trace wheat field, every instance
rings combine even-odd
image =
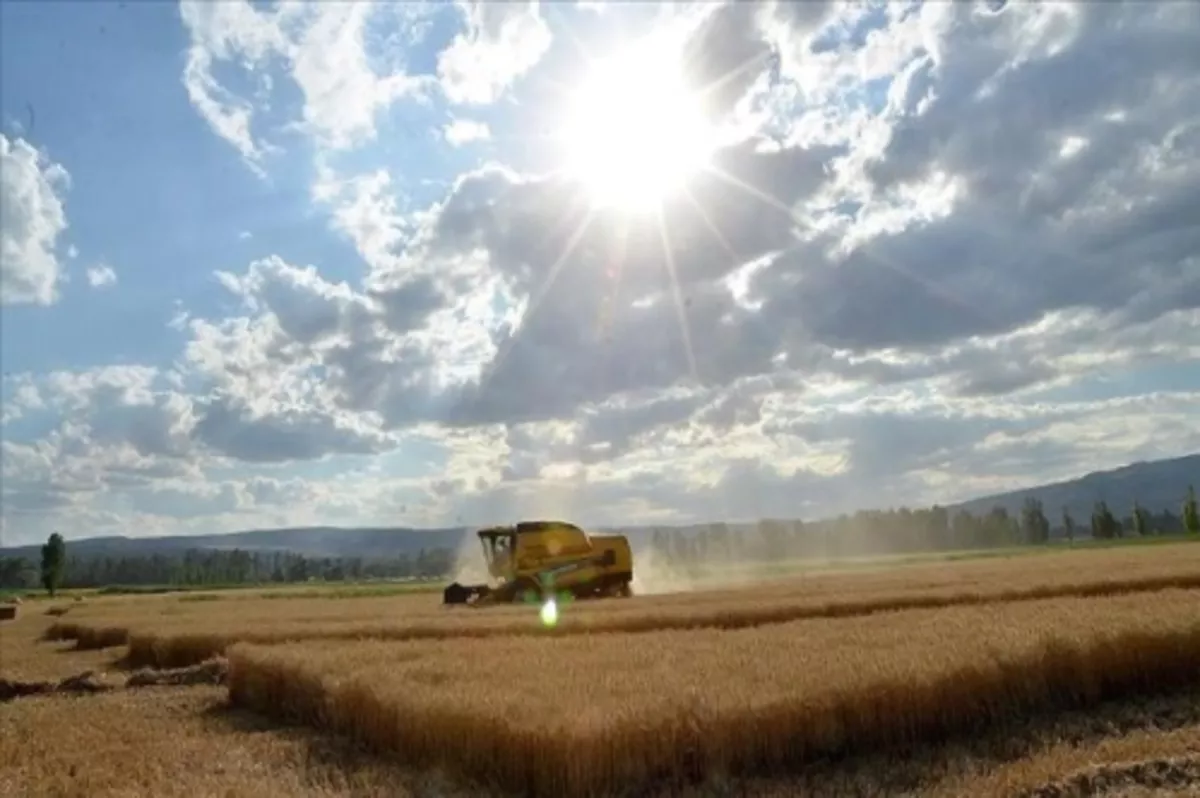
[[[16,701],[0,709],[0,794],[6,798],[142,798],[290,798],[295,795],[310,798],[402,798],[436,795],[448,798],[468,798],[469,793],[446,790],[437,777],[406,772],[385,761],[362,756],[351,747],[305,729],[279,729],[263,719],[244,713],[231,713],[223,708],[225,691],[217,686],[127,693],[117,692],[89,697],[38,697]]]
[[[188,665],[222,653],[228,657],[228,684],[222,687],[159,687],[86,696],[38,696],[0,705],[0,734],[16,743],[0,755],[0,795],[257,795],[338,796],[641,795],[704,798],[733,795],[1087,795],[1118,794],[1195,795],[1200,777],[1200,545],[1080,551],[808,574],[742,587],[562,605],[558,626],[542,626],[535,606],[443,609],[436,594],[379,595],[374,590],[232,591],[26,602],[17,621],[0,623],[0,678],[60,678],[88,668],[118,686],[130,667]],[[136,761],[122,762],[115,743],[137,749]]]
[[[230,694],[235,703],[280,717],[337,729],[405,760],[450,766],[474,778],[543,795],[590,795],[663,779],[684,781],[704,772],[747,773],[791,767],[817,757],[875,745],[908,743],[967,730],[975,724],[1051,707],[1084,705],[1121,692],[1187,684],[1200,671],[1200,593],[1170,589],[1154,593],[1106,598],[1059,598],[992,607],[959,607],[815,620],[733,631],[670,631],[651,636],[604,635],[542,640],[525,637],[397,643],[316,641],[269,646],[237,645],[230,650]]]
[[[902,567],[883,571],[816,575],[764,583],[756,587],[649,596],[633,601],[580,602],[565,609],[554,628],[538,625],[526,607],[494,607],[484,611],[438,607],[435,596],[417,595],[344,599],[300,598],[285,600],[243,599],[205,594],[152,600],[125,598],[79,609],[51,626],[48,639],[74,640],[80,649],[127,646],[130,665],[178,668],[221,654],[236,642],[273,643],[314,639],[354,639],[411,640],[645,632],[714,628],[731,630],[817,618],[843,618],[895,610],[1020,602],[1062,596],[1103,596],[1178,588],[1200,588],[1200,547],[1185,545],[1142,550],[1065,552],[1041,556]]]

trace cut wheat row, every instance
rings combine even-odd
[[[79,648],[128,646],[127,659],[132,666],[185,667],[224,653],[233,643],[246,642],[265,644],[318,639],[428,640],[433,639],[537,636],[554,637],[608,633],[634,633],[700,629],[734,630],[820,618],[846,618],[900,610],[1014,603],[1060,597],[1097,597],[1160,591],[1167,589],[1200,589],[1200,573],[1045,585],[1014,589],[967,591],[904,592],[851,599],[810,600],[774,603],[760,596],[747,601],[748,593],[732,594],[728,604],[679,605],[612,614],[562,612],[558,626],[546,629],[528,612],[471,613],[450,618],[382,623],[368,618],[320,623],[271,617],[246,617],[233,626],[225,619],[183,623],[148,618],[128,627],[72,622],[55,623],[47,632],[50,639],[75,639]]]
[[[864,617],[814,620],[734,631],[665,632],[655,635],[578,636],[556,641],[525,638],[426,641],[421,643],[317,641],[269,646],[242,644],[231,647],[230,696],[236,704],[269,714],[347,733],[408,763],[449,769],[483,783],[541,795],[590,795],[690,779],[704,773],[778,772],[828,754],[957,733],[991,721],[1053,707],[1085,705],[1130,692],[1159,690],[1200,681],[1200,598],[1194,591],[1168,590],[1157,593],[1095,599],[1065,598],[990,606],[915,610]]]

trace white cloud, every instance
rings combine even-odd
[[[306,123],[320,141],[333,148],[344,148],[375,137],[375,114],[397,99],[406,96],[420,96],[427,84],[424,78],[410,76],[401,71],[380,76],[370,67],[364,47],[364,29],[369,18],[378,9],[366,3],[333,3],[317,6],[311,23],[292,50],[292,76],[305,94],[304,118]]]
[[[58,298],[57,286],[62,278],[61,268],[56,251],[58,239],[68,225],[63,203],[63,194],[69,185],[69,175],[64,167],[48,159],[22,138],[11,140],[0,133],[0,298],[4,304],[53,304]]]
[[[366,10],[336,5],[263,13],[228,3],[190,7],[190,31],[210,64],[282,60],[304,95],[303,126],[319,145],[311,198],[361,256],[366,272],[269,256],[216,275],[239,307],[226,319],[180,307],[170,325],[186,342],[172,370],[120,367],[12,377],[5,384],[5,528],[32,529],[64,517],[105,527],[136,522],[147,530],[188,528],[197,512],[219,528],[275,523],[443,523],[559,513],[591,522],[825,515],[858,506],[941,502],[1200,448],[1200,400],[1188,370],[1200,357],[1200,230],[1192,213],[1200,196],[1200,89],[1194,80],[1200,16],[1190,4],[1009,4],[997,15],[977,3],[870,8],[799,2],[713,8],[693,34],[685,64],[693,80],[714,87],[705,110],[743,133],[714,156],[722,176],[699,175],[659,219],[593,211],[581,186],[500,163],[445,178],[446,192],[436,200],[395,165],[326,151],[369,139],[381,112],[412,87],[399,67],[365,55],[381,34]],[[468,29],[439,55],[439,75],[451,104],[492,103],[511,89],[517,123],[536,130],[550,111],[536,70],[552,38],[535,5],[480,4],[467,8]],[[55,431],[40,440],[9,440],[7,424],[40,415]],[[244,100],[251,154],[265,151],[257,106]],[[335,477],[300,479],[294,464],[325,458]],[[460,144],[484,129],[461,118],[443,132]],[[500,160],[523,160],[504,140],[495,146]]]
[[[513,82],[534,67],[549,49],[552,37],[549,28],[541,16],[537,0],[517,3],[494,3],[481,0],[459,0],[458,4],[465,17],[466,30],[458,35],[450,46],[439,54],[438,71],[443,93],[450,102],[457,104],[488,104],[496,101]]]
[[[271,149],[255,137],[252,130],[253,106],[249,100],[239,97],[221,85],[213,76],[213,69],[216,62],[240,57],[249,70],[261,68],[273,54],[287,50],[287,43],[282,31],[270,15],[258,12],[247,2],[203,3],[180,0],[180,15],[191,36],[183,80],[190,101],[216,134],[233,145],[252,169],[263,175],[261,160]]]
[[[117,282],[117,276],[115,272],[109,265],[101,263],[93,267],[88,268],[86,274],[89,285],[95,288],[100,288],[112,285]]]
[[[457,119],[445,126],[444,135],[448,143],[454,146],[460,146],[475,141],[487,141],[490,137],[490,130],[486,124],[478,121],[462,119]]]
[[[280,130],[254,133],[255,103],[230,91],[213,76],[216,64],[238,63],[261,84],[268,97],[272,89],[269,67],[281,64],[304,95],[302,118],[289,123],[288,128],[304,130],[326,148],[345,149],[374,139],[377,114],[401,97],[422,97],[430,79],[406,74],[401,67],[380,75],[369,62],[364,35],[369,22],[386,8],[373,3],[284,4],[271,11],[258,11],[246,0],[213,3],[181,0],[181,16],[191,38],[184,80],[192,104],[218,135],[232,144],[255,171],[263,175],[263,158],[278,148],[265,137]]]

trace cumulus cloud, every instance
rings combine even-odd
[[[102,263],[88,268],[86,274],[89,285],[94,288],[101,288],[115,284],[117,281],[117,275],[111,266]]]
[[[771,45],[809,48],[818,69],[836,78],[858,68],[872,79],[885,63],[898,74],[873,114],[846,104],[850,91],[822,96],[843,136],[813,135],[807,116],[795,113],[784,146],[754,135],[716,154],[716,172],[693,180],[689,198],[668,208],[662,220],[605,219],[591,212],[577,185],[491,167],[460,179],[430,217],[421,245],[430,255],[463,264],[485,252],[487,268],[513,296],[528,298],[516,328],[495,328],[494,358],[457,393],[443,422],[467,424],[547,420],[635,391],[662,390],[689,383],[713,388],[780,371],[811,387],[834,379],[883,388],[921,379],[954,396],[1001,395],[1067,379],[1144,354],[1152,330],[1174,333],[1156,357],[1186,359],[1196,345],[1197,269],[1192,239],[1200,230],[1177,214],[1197,183],[1189,133],[1197,123],[1193,49],[1184,46],[1197,15],[1185,6],[1007,7],[1000,13],[966,4],[943,8],[929,6],[875,21],[817,6],[798,15],[785,6],[719,8],[700,24],[684,53],[701,84],[729,87],[714,93],[713,114],[727,114],[775,69]],[[1090,59],[1120,42],[1130,52],[1155,56],[1126,66],[1104,103],[1085,103],[1065,78],[1088,74]],[[1117,133],[1101,156],[1080,163],[1084,149],[1063,154],[1066,141],[1097,141]],[[784,68],[778,80],[810,88]],[[1108,89],[1103,82],[1088,82],[1093,95]],[[1003,129],[1005,149],[997,152],[996,131]],[[847,130],[865,131],[859,147]],[[924,148],[909,152],[908,136]]]
[[[389,9],[372,3],[284,4],[273,10],[259,10],[246,0],[218,3],[180,1],[180,16],[191,38],[183,80],[192,104],[217,135],[233,145],[253,169],[263,175],[263,159],[279,147],[267,140],[267,130],[255,134],[256,99],[238,95],[217,80],[214,73],[218,64],[240,64],[268,97],[273,89],[271,66],[281,65],[303,95],[302,119],[290,121],[289,127],[306,131],[325,147],[341,150],[374,139],[377,115],[399,98],[421,96],[431,80],[409,74],[398,64],[381,71],[373,64],[366,47],[366,30],[371,21]]]
[[[595,206],[586,187],[551,169],[522,170],[507,159],[447,178],[445,193],[415,212],[403,176],[381,168],[342,174],[320,159],[312,197],[361,257],[366,272],[347,280],[341,264],[297,264],[273,255],[215,276],[240,307],[230,318],[176,317],[187,344],[173,371],[28,375],[6,383],[5,426],[39,413],[57,413],[62,425],[45,441],[4,441],[22,481],[4,488],[21,513],[84,512],[79,498],[118,484],[185,492],[230,518],[286,493],[312,518],[366,522],[366,506],[384,506],[419,524],[558,514],[599,522],[826,515],[861,506],[947,501],[1200,448],[1197,391],[1155,377],[1200,359],[1200,226],[1191,210],[1200,198],[1199,12],[1195,4],[896,4],[887,8],[774,2],[707,6],[691,18],[679,65],[703,95],[705,115],[732,130],[710,160],[656,215]],[[192,35],[211,59],[286,57],[305,88],[308,128],[327,147],[369,137],[374,117],[412,86],[349,58],[336,67],[369,80],[360,109],[338,113],[354,80],[328,77],[331,60],[300,70],[302,49],[319,41],[361,43],[368,11],[309,12],[296,26],[248,7],[235,11],[190,9]],[[536,4],[464,6],[467,28],[438,57],[443,93],[452,104],[491,104],[539,67],[552,35]],[[238,465],[268,470],[331,455],[379,469],[339,483],[251,483],[207,474]],[[424,448],[438,452],[421,476],[389,476],[382,464]],[[461,118],[443,131],[448,142],[461,144],[480,131]]]
[[[447,142],[454,146],[460,146],[475,141],[484,141],[490,139],[490,131],[487,125],[477,121],[465,119],[456,119],[447,125],[443,132]]]
[[[62,198],[70,183],[68,173],[62,165],[52,161],[22,138],[11,139],[0,133],[0,296],[4,304],[26,304],[49,305],[57,300],[62,268],[57,255],[58,240],[68,225]]]
[[[438,73],[443,93],[454,104],[487,104],[496,101],[513,82],[534,67],[546,53],[551,43],[551,33],[540,12],[537,0],[520,3],[495,3],[478,0],[461,0],[458,4],[465,19],[465,30],[438,56]]]

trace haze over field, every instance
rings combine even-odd
[[[487,581],[479,541],[472,527],[420,528],[392,527],[310,527],[252,530],[218,534],[150,536],[126,534],[73,540],[69,550],[74,557],[180,555],[189,549],[236,549],[261,552],[286,551],[313,557],[387,559],[433,549],[453,549],[454,579],[469,582]],[[1066,481],[1003,494],[997,494],[946,507],[947,522],[962,509],[981,517],[1002,506],[1012,519],[1019,519],[1026,497],[1041,501],[1055,539],[1065,533],[1059,511],[1065,507],[1081,526],[1074,533],[1081,538],[1090,536],[1089,519],[1097,501],[1104,500],[1121,520],[1130,518],[1135,503],[1156,516],[1167,511],[1179,521],[1189,479],[1200,482],[1200,454],[1181,458],[1135,464]],[[639,576],[644,588],[646,573],[657,572],[655,581],[677,583],[679,575],[662,573],[671,570],[671,558],[656,554],[652,545],[656,531],[665,530],[687,536],[712,532],[712,522],[677,526],[620,525],[612,529],[628,536],[635,550]],[[899,542],[895,528],[868,529],[870,521],[858,526],[855,543],[830,551],[811,540],[813,523],[831,519],[774,519],[807,523],[810,539],[795,555],[806,559],[895,553]],[[761,519],[725,525],[727,532],[752,548],[761,545]],[[714,572],[726,571],[734,558],[729,550],[718,546],[699,560]],[[0,547],[0,556],[19,556],[35,562],[40,556],[40,543]],[[907,536],[906,545],[934,551],[947,545],[924,534]],[[972,541],[956,540],[955,546],[970,546]],[[919,518],[908,526],[920,526]]]
[[[667,524],[730,518],[823,517],[860,507],[941,504],[1200,450],[1200,254],[1200,3],[599,4],[260,4],[225,2],[0,4],[0,165],[3,409],[0,533],[6,546],[108,534],[143,536],[313,525],[453,527],[526,517],[566,517],[591,525]]]

